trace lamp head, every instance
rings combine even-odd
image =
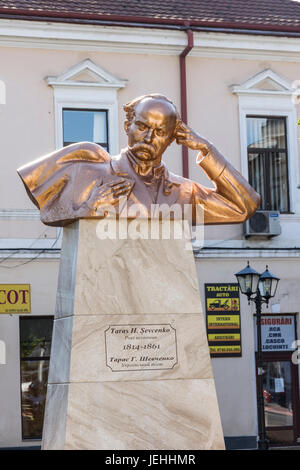
[[[248,296],[248,298],[249,298],[257,292],[258,285],[260,277],[260,275],[258,272],[251,268],[248,261],[246,267],[241,271],[235,274],[236,277],[241,291],[244,294]]]
[[[261,274],[259,281],[259,290],[262,297],[266,298],[267,302],[270,298],[274,297],[276,292],[278,283],[280,279],[274,275],[268,270],[268,266],[266,266],[266,270]]]

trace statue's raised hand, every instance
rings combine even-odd
[[[193,150],[198,150],[204,155],[208,154],[210,144],[207,140],[194,131],[187,125],[182,122],[177,126],[175,133],[176,144],[184,145]]]

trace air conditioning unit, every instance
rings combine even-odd
[[[281,231],[279,213],[278,211],[257,211],[252,217],[245,222],[244,227],[244,231],[245,237],[256,236],[261,236],[270,237],[280,235]]]

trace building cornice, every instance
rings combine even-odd
[[[35,220],[40,219],[40,214],[39,210],[35,209],[0,209],[0,219],[7,219],[20,220],[18,219],[24,220],[26,219],[31,220]]]
[[[300,248],[292,248],[288,249],[280,248],[275,249],[261,248],[246,248],[248,249],[230,248],[225,249],[223,248],[218,248],[214,249],[208,248],[203,248],[202,250],[196,251],[195,250],[194,255],[195,259],[200,259],[213,258],[218,259],[222,258],[231,259],[235,259],[239,258],[246,259],[252,258],[283,259],[300,258]]]
[[[179,55],[186,45],[187,39],[185,31],[181,30],[167,30],[156,28],[92,25],[46,22],[6,19],[0,19],[0,42],[1,46],[15,47],[90,51],[135,53],[140,54]],[[233,58],[284,61],[300,61],[300,37],[283,37],[243,34],[194,31],[194,46],[191,56],[198,57],[221,58]]]

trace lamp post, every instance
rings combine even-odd
[[[258,450],[267,450],[269,442],[266,436],[265,425],[264,403],[263,388],[263,373],[261,327],[261,318],[262,304],[265,303],[268,305],[270,299],[275,295],[279,279],[271,273],[269,271],[267,265],[265,271],[261,274],[251,268],[248,261],[246,268],[235,274],[240,288],[241,292],[247,296],[249,305],[250,301],[254,302],[256,307],[257,331],[257,368],[258,382],[257,386],[258,394]]]

